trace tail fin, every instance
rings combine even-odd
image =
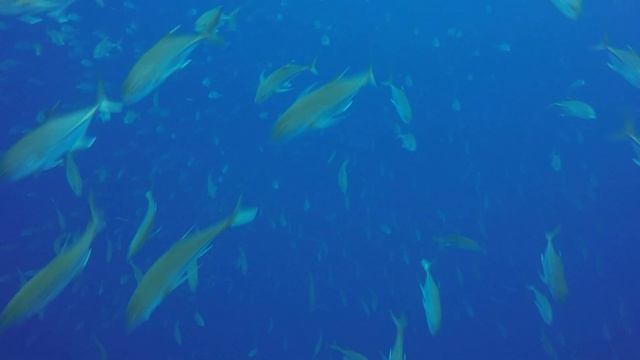
[[[590,49],[596,51],[608,50],[610,46],[609,45],[609,39],[607,34],[604,34],[603,37],[599,43],[591,47]]]
[[[99,80],[97,87],[97,103],[98,111],[105,116],[108,120],[110,113],[117,113],[121,112],[123,107],[122,103],[118,102],[114,102],[108,99],[105,92],[104,88],[104,84],[102,80]]]
[[[223,19],[226,24],[226,29],[229,31],[236,31],[237,29],[237,15],[240,10],[240,6],[229,13],[225,15],[223,13]]]
[[[422,268],[423,266],[424,271],[428,273],[430,269],[431,264],[432,263],[424,259],[422,259],[421,262]]]
[[[407,320],[406,315],[407,314],[403,313],[397,318],[391,310],[390,314],[395,325],[398,331],[404,331],[407,325]]]
[[[373,66],[371,64],[368,70],[368,83],[374,86],[375,87],[377,87],[377,85],[373,70]]]
[[[311,64],[309,66],[309,70],[312,74],[317,75],[318,75],[317,65],[317,61],[318,57],[315,57]]]
[[[545,232],[545,238],[550,242],[552,242],[557,236],[561,229],[561,226],[559,225],[558,225],[551,230]]]

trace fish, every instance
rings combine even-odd
[[[87,137],[86,132],[92,120],[97,112],[109,113],[121,111],[121,104],[109,101],[100,86],[98,93],[98,100],[95,105],[52,118],[25,135],[6,151],[0,160],[0,177],[16,181],[24,178],[30,175],[39,173],[55,167],[62,163],[63,156],[70,152],[90,148],[95,141],[95,137]]]
[[[333,350],[338,352],[342,355],[342,359],[345,360],[368,360],[368,358],[360,353],[357,352],[350,349],[346,349],[341,347],[334,343],[329,347]]]
[[[422,259],[421,264],[426,274],[426,277],[423,285],[420,285],[420,289],[422,294],[422,301],[429,330],[432,335],[436,335],[439,331],[441,324],[441,306],[439,289],[433,278],[430,271],[431,263],[424,259]]]
[[[534,295],[534,303],[537,308],[539,313],[543,320],[547,325],[551,325],[553,321],[553,314],[551,305],[547,297],[532,285],[528,285],[527,289],[531,290]]]
[[[572,20],[577,20],[580,16],[582,12],[582,6],[583,0],[550,0],[560,12],[567,17]]]
[[[38,15],[45,14],[59,22],[63,22],[68,21],[63,11],[76,0],[0,0],[0,15],[18,16],[22,20],[28,23],[34,24],[43,20]]]
[[[63,291],[72,280],[84,269],[88,262],[91,254],[91,246],[94,239],[104,226],[101,213],[95,208],[93,197],[89,196],[91,219],[82,235],[78,238],[76,242],[66,248],[22,286],[0,313],[0,333],[8,327],[19,323],[42,310]]]
[[[157,205],[150,190],[148,191],[145,194],[147,202],[147,209],[145,215],[136,232],[129,246],[127,257],[129,260],[139,251],[146,241],[151,234],[154,225],[155,217],[157,210]]]
[[[71,152],[68,152],[66,158],[66,173],[67,181],[71,189],[76,196],[80,197],[82,194],[82,189],[83,185],[81,176],[77,165],[74,160]]]
[[[290,91],[292,87],[291,81],[297,76],[306,71],[308,71],[315,75],[319,75],[316,67],[317,57],[311,64],[306,66],[294,64],[292,63],[284,65],[266,76],[265,76],[263,71],[260,75],[259,82],[254,101],[257,105],[263,102],[274,94]]]
[[[189,56],[198,45],[206,39],[214,43],[222,43],[223,39],[216,32],[222,11],[218,11],[214,16],[208,17],[207,25],[201,33],[180,35],[174,33],[177,28],[171,31],[140,57],[129,72],[122,86],[122,93],[123,101],[128,105],[139,101],[161,85],[165,80],[175,72],[186,67],[190,62]]]
[[[392,312],[391,315],[392,319],[396,327],[396,335],[393,347],[389,350],[388,360],[406,360],[406,355],[404,352],[404,331],[407,325],[406,315],[402,314],[398,319]]]
[[[559,108],[562,116],[576,117],[581,119],[592,120],[597,118],[596,112],[591,105],[585,102],[576,100],[567,100],[553,103],[552,106],[555,106]]]
[[[454,247],[463,250],[474,252],[484,252],[483,248],[474,240],[466,236],[458,234],[455,234],[442,237],[435,237],[434,240],[439,246],[444,247]]]
[[[406,124],[410,124],[412,120],[412,109],[408,99],[403,89],[397,87],[393,84],[392,79],[382,84],[389,87],[391,91],[391,102],[395,108],[397,113],[402,121]]]
[[[408,132],[405,133],[399,126],[396,126],[395,129],[396,136],[400,141],[402,145],[402,148],[410,152],[414,152],[417,148],[417,144],[415,136],[412,133]]]
[[[346,194],[348,189],[348,179],[347,168],[349,163],[349,159],[343,161],[339,169],[338,174],[338,183],[340,191],[344,194]]]
[[[291,139],[307,131],[324,129],[334,125],[349,108],[353,101],[354,96],[366,85],[371,84],[375,86],[375,80],[371,66],[368,71],[349,77],[340,76],[336,79],[314,90],[305,91],[278,119],[272,130],[272,139],[276,140],[285,139]]]
[[[126,328],[129,333],[146,321],[163,300],[170,293],[186,279],[190,270],[198,266],[191,266],[210,249],[212,241],[220,234],[233,225],[240,210],[240,199],[233,212],[226,218],[196,233],[186,236],[179,240],[168,250],[154,262],[140,280],[128,303],[126,311]]]
[[[110,38],[105,36],[95,47],[93,51],[93,59],[100,59],[104,58],[109,57],[114,50],[117,50],[118,52],[122,52],[122,40],[117,42],[113,42]]]
[[[210,23],[211,19],[219,17],[219,22],[216,27],[218,28],[225,27],[226,30],[233,31],[237,29],[236,21],[237,15],[240,9],[241,8],[237,8],[227,14],[222,12],[222,7],[217,7],[203,13],[196,21],[194,25],[194,32],[201,33],[205,32],[207,27]]]
[[[563,262],[560,256],[556,251],[553,245],[553,242],[559,230],[557,229],[552,232],[548,232],[546,235],[547,244],[544,253],[539,257],[541,258],[542,272],[540,275],[542,282],[546,285],[554,300],[561,302],[565,302],[568,294],[568,289],[565,277]]]
[[[631,85],[636,88],[640,88],[640,55],[637,54],[633,48],[629,46],[625,49],[617,48],[609,45],[608,38],[605,36],[601,43],[594,47],[595,50],[606,50],[609,58],[607,65],[610,69],[623,77]]]

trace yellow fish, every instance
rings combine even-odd
[[[553,241],[558,233],[557,229],[552,232],[546,234],[547,244],[545,251],[541,256],[542,272],[540,275],[541,280],[547,287],[553,298],[557,301],[564,302],[568,294],[568,288],[566,282],[562,260],[560,256],[553,247]]]
[[[190,63],[189,57],[193,50],[204,40],[209,40],[219,43],[223,41],[216,32],[222,12],[218,11],[211,14],[208,18],[207,26],[205,26],[203,32],[196,34],[182,35],[174,34],[175,29],[160,40],[139,59],[130,71],[123,84],[123,100],[129,104],[139,101],[158,87],[171,75],[178,70],[182,69]]]
[[[308,93],[301,95],[278,119],[272,131],[272,138],[276,139],[291,138],[309,130],[323,129],[335,124],[351,105],[354,97],[362,87],[368,84],[376,84],[371,67],[368,71],[351,77],[340,77]]]
[[[127,256],[129,260],[137,253],[146,241],[150,235],[153,228],[155,217],[157,210],[157,205],[150,190],[145,193],[147,201],[147,209],[145,215],[136,232],[130,244]]]
[[[129,332],[148,319],[151,314],[167,295],[183,282],[187,276],[192,279],[197,274],[192,271],[197,270],[197,260],[208,251],[213,240],[222,232],[233,225],[240,210],[239,203],[229,217],[194,234],[185,237],[177,242],[157,260],[153,264],[140,280],[137,287],[130,299],[126,311],[126,325]]]
[[[101,230],[103,223],[101,218],[93,203],[92,197],[90,197],[90,206],[92,218],[81,237],[72,245],[64,250],[51,261],[23,286],[13,297],[5,307],[0,315],[0,332],[7,327],[20,322],[25,319],[40,311],[50,302],[57,297],[60,293],[85,267],[91,254],[91,245],[97,233]]]
[[[440,329],[441,321],[441,307],[439,289],[433,278],[430,271],[431,263],[423,259],[421,264],[426,274],[424,285],[420,286],[422,297],[423,306],[427,321],[429,330],[432,335],[436,335]]]
[[[264,72],[260,75],[259,84],[256,93],[254,101],[258,104],[263,102],[275,93],[279,93],[289,91],[291,90],[291,82],[294,77],[306,71],[310,71],[314,75],[318,74],[316,67],[316,58],[312,63],[312,64],[305,66],[293,64],[286,64],[265,77]]]

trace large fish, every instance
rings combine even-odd
[[[233,226],[240,211],[239,202],[231,215],[217,223],[199,232],[185,237],[177,242],[166,252],[152,264],[148,271],[144,274],[129,301],[126,312],[126,321],[127,331],[131,331],[149,318],[151,314],[167,295],[188,278],[193,279],[197,274],[197,260],[208,251],[213,240],[226,229]]]
[[[81,237],[72,245],[65,249],[42,269],[19,290],[5,307],[0,315],[0,332],[7,327],[20,322],[25,319],[40,311],[50,302],[57,297],[62,290],[70,283],[73,278],[83,270],[87,263],[91,254],[91,243],[103,225],[101,217],[94,205],[90,196],[90,206],[92,218]]]
[[[566,282],[562,260],[560,256],[553,247],[553,240],[557,234],[557,230],[546,234],[547,243],[545,251],[541,256],[542,272],[540,275],[541,280],[547,287],[553,298],[557,301],[564,302],[568,294],[568,288]]]
[[[257,103],[261,103],[274,94],[284,92],[291,90],[291,82],[294,77],[306,71],[310,71],[314,75],[318,74],[316,67],[316,61],[315,58],[311,65],[301,66],[303,65],[287,64],[274,71],[267,76],[261,73],[259,82],[254,101]]]
[[[189,57],[193,50],[204,40],[210,40],[214,42],[223,42],[216,32],[222,12],[218,10],[213,12],[206,18],[207,24],[202,33],[182,35],[174,33],[175,29],[161,39],[139,59],[130,71],[123,84],[123,100],[129,104],[139,101],[158,87],[171,75],[178,70],[182,69],[190,63]]]
[[[436,335],[440,329],[441,321],[441,307],[439,289],[430,272],[431,263],[423,259],[421,264],[426,274],[424,285],[420,285],[422,296],[422,300],[429,330],[432,335]]]
[[[303,93],[278,119],[272,131],[272,137],[276,139],[291,138],[309,130],[326,128],[334,124],[351,105],[354,97],[362,87],[368,84],[376,84],[371,67],[368,71],[351,77],[340,77],[308,93]]]
[[[104,112],[108,113],[120,111],[121,106],[106,99],[103,93],[100,89],[97,103],[93,106],[55,117],[50,119],[18,140],[3,156],[0,162],[0,177],[6,177],[14,181],[39,172],[47,170],[61,164],[65,155],[70,152],[89,148],[94,143],[95,137],[86,137],[86,131],[97,112]]]

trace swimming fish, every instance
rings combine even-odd
[[[334,344],[331,345],[331,349],[336,351],[342,354],[342,356],[343,360],[367,360],[367,357],[357,352],[350,349],[346,349],[341,347],[334,343]]]
[[[77,165],[74,160],[71,152],[68,152],[66,158],[66,173],[67,181],[71,189],[76,196],[80,197],[82,194],[82,187],[83,185],[81,176]]]
[[[406,124],[410,124],[412,120],[412,109],[408,99],[403,89],[396,87],[391,80],[382,84],[389,87],[391,91],[391,101],[395,108],[397,113],[402,121]]]
[[[422,259],[421,264],[426,274],[424,284],[420,286],[422,297],[422,302],[426,317],[429,330],[432,335],[436,335],[440,329],[441,321],[441,307],[439,289],[430,272],[431,263],[424,259]]]
[[[121,111],[121,104],[112,102],[107,99],[100,87],[98,94],[98,101],[94,106],[82,109],[52,118],[30,132],[17,141],[4,155],[0,161],[0,177],[6,177],[14,181],[19,180],[30,175],[53,168],[60,164],[63,156],[70,152],[89,148],[95,141],[95,137],[87,137],[85,133],[96,113],[101,112],[106,113],[117,112]]]
[[[476,241],[466,236],[460,235],[458,234],[448,235],[449,236],[437,237],[433,239],[439,246],[446,247],[453,247],[464,250],[475,252],[482,252],[484,251]]]
[[[190,63],[189,56],[198,45],[205,40],[220,43],[224,41],[216,32],[220,19],[221,10],[207,18],[207,25],[201,33],[184,35],[174,34],[175,29],[161,39],[150,49],[143,54],[130,71],[123,84],[123,99],[125,103],[130,104],[139,101],[158,87],[173,73],[185,67]]]
[[[338,183],[340,190],[343,194],[346,194],[348,189],[348,177],[347,168],[349,163],[349,159],[343,161],[339,169],[338,174]]]
[[[127,331],[131,331],[148,319],[157,306],[163,301],[165,297],[184,281],[187,276],[194,276],[188,273],[198,266],[191,266],[210,249],[212,241],[222,232],[233,225],[240,210],[240,200],[236,207],[230,216],[198,232],[182,238],[152,264],[148,270],[139,281],[138,285],[130,299],[126,311],[126,321]]]
[[[317,75],[316,63],[317,59],[314,59],[310,65],[303,66],[290,63],[285,65],[274,71],[265,77],[264,72],[260,75],[259,83],[254,101],[258,104],[263,102],[275,93],[278,93],[290,91],[292,88],[291,80],[303,72],[308,71],[315,75]]]
[[[553,242],[559,230],[555,230],[546,234],[547,243],[545,251],[541,255],[542,273],[540,277],[542,281],[547,287],[553,298],[557,301],[564,302],[568,294],[568,288],[566,282],[562,260],[560,256],[553,247]]]
[[[573,20],[577,20],[580,16],[582,12],[582,0],[550,0],[556,7],[559,11],[567,17]]]
[[[20,16],[22,20],[32,24],[36,23],[42,20],[37,16],[41,14],[46,14],[50,17],[55,19],[61,22],[66,21],[63,10],[76,0],[0,0],[0,15],[5,15]]]
[[[619,74],[629,83],[636,88],[640,88],[640,55],[637,54],[634,49],[629,46],[625,49],[616,48],[609,45],[608,40],[606,36],[601,43],[594,48],[597,50],[607,50],[609,57],[608,67]]]
[[[393,313],[391,314],[392,319],[396,327],[396,335],[393,347],[389,350],[388,360],[406,360],[406,355],[404,352],[404,331],[407,325],[406,315],[402,314],[399,319],[395,317]]]
[[[539,313],[543,320],[547,325],[551,325],[553,320],[553,314],[551,305],[549,301],[546,296],[545,296],[532,285],[528,285],[527,288],[533,292],[534,296],[534,303],[538,309]]]
[[[595,111],[592,106],[582,101],[574,100],[567,100],[554,103],[551,105],[559,108],[562,116],[566,116],[589,120],[596,119],[597,115]]]
[[[148,191],[145,194],[147,202],[147,209],[145,215],[136,232],[130,244],[128,251],[127,258],[130,260],[140,249],[146,241],[150,235],[154,225],[155,216],[157,211],[157,205],[150,190]]]
[[[368,84],[375,84],[375,79],[371,68],[366,72],[350,77],[341,76],[318,88],[302,94],[278,119],[272,131],[272,139],[292,138],[306,131],[326,128],[335,124],[352,104],[353,98],[361,88]]]
[[[91,245],[98,232],[102,229],[103,225],[101,216],[94,206],[93,199],[91,196],[89,202],[92,217],[84,232],[76,242],[65,249],[52,260],[32,278],[18,291],[4,308],[0,316],[0,332],[7,327],[18,323],[38,312],[59,295],[62,290],[83,270],[87,263],[91,254]]]

